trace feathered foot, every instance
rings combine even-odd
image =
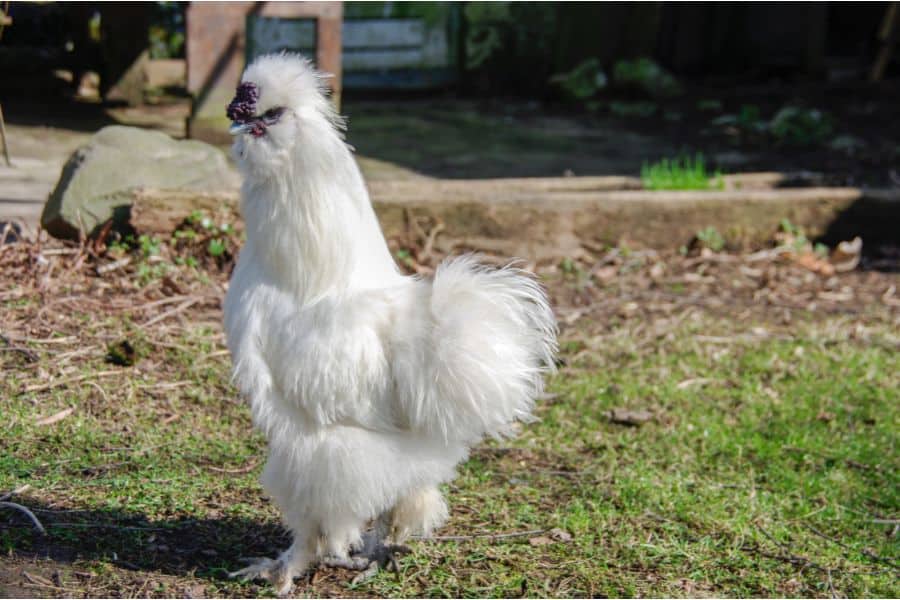
[[[258,558],[240,559],[244,562],[251,562],[249,566],[229,574],[229,578],[245,581],[260,579],[267,581],[274,586],[279,596],[283,597],[289,594],[293,588],[293,578],[299,574],[292,566],[283,553],[278,559]]]
[[[373,531],[369,532],[363,536],[362,548],[353,552],[348,556],[327,556],[322,558],[321,563],[326,566],[358,571],[363,571],[352,580],[353,585],[364,582],[375,576],[381,567],[399,573],[399,567],[396,556],[410,553],[411,549],[405,545],[385,543],[387,524],[385,520],[380,520]]]
[[[378,571],[382,568],[399,573],[399,567],[396,557],[408,553],[412,550],[406,546],[380,543],[372,552],[363,552],[344,557],[324,557],[320,562],[325,566],[342,568],[362,572],[352,580],[353,585],[367,581],[376,575]]]

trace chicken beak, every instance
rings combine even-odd
[[[250,129],[250,125],[245,123],[240,123],[234,122],[229,129],[229,133],[234,136],[244,133]]]

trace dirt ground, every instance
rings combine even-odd
[[[748,254],[727,254],[696,246],[686,254],[621,248],[590,252],[578,259],[531,264],[547,285],[560,322],[563,370],[575,376],[601,368],[617,355],[616,340],[626,340],[628,354],[652,356],[670,340],[681,324],[715,322],[715,326],[693,334],[707,344],[727,346],[741,341],[790,339],[798,330],[819,321],[840,323],[833,332],[821,332],[825,344],[841,344],[847,334],[860,342],[896,346],[898,339],[878,332],[897,331],[900,317],[900,274],[855,268],[839,273],[797,251],[797,240],[782,236],[773,245]],[[165,241],[151,252],[137,248],[124,255],[99,246],[80,246],[49,240],[0,246],[0,275],[17,286],[2,293],[0,324],[4,338],[4,368],[20,373],[15,387],[50,394],[59,381],[87,378],[108,385],[99,375],[76,374],[121,335],[135,336],[152,352],[129,378],[152,372],[162,383],[150,384],[153,429],[173,418],[169,384],[184,379],[180,367],[157,353],[185,350],[193,363],[214,355],[217,368],[209,384],[218,404],[234,395],[223,379],[227,367],[220,329],[222,290],[231,268],[238,238],[226,240],[228,251],[220,257],[209,257],[202,228],[200,237]],[[0,565],[0,593],[7,597],[251,596],[271,593],[265,586],[236,587],[208,565],[221,563],[238,545],[244,555],[275,553],[286,541],[251,478],[247,488],[230,486],[195,501],[203,505],[204,518],[187,517],[176,509],[152,520],[138,512],[93,509],[91,501],[68,499],[53,488],[18,492],[54,535],[47,537],[31,535],[29,522],[13,511],[0,516],[6,555]],[[348,584],[348,574],[324,568],[302,583],[303,594],[355,596],[392,593]],[[85,468],[76,476],[105,494],[115,489],[114,473],[121,467],[140,476],[142,467],[132,453],[122,460]],[[392,239],[391,245],[407,272],[429,272],[442,257],[424,250],[424,239]],[[210,467],[212,479],[243,477],[259,466],[254,445],[247,466]],[[109,390],[80,408],[98,416],[115,409],[104,401]],[[212,345],[183,337],[186,325],[210,329]],[[224,515],[222,503],[248,506],[253,517]],[[686,586],[679,594],[694,595],[703,589]],[[125,503],[141,506],[141,496],[129,496]],[[500,461],[485,447],[485,461]],[[798,588],[784,588],[807,596],[814,592]],[[226,433],[233,426],[214,417]],[[549,463],[550,472],[571,468]],[[154,447],[147,455],[169,456]],[[44,443],[60,443],[50,432]],[[547,595],[569,595],[561,587]],[[5,450],[16,455],[15,442]],[[224,460],[236,461],[229,451]]]

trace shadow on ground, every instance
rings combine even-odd
[[[27,500],[27,504],[46,528],[47,533],[43,536],[23,513],[3,511],[0,527],[0,537],[12,551],[8,556],[29,560],[39,559],[71,564],[102,561],[130,571],[179,576],[190,576],[210,580],[225,580],[229,572],[244,566],[239,559],[243,557],[275,556],[289,545],[289,536],[277,522],[225,516],[214,518],[193,518],[181,517],[168,520],[149,521],[143,514],[104,509],[74,510],[58,510]],[[18,575],[0,566],[0,585],[9,586]]]
[[[8,125],[35,126],[65,129],[91,133],[107,125],[117,123],[107,112],[112,105],[76,100],[73,96],[71,84],[57,77],[51,71],[35,73],[29,76],[21,76],[0,84],[0,103],[2,103],[4,119]]]

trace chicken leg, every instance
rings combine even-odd
[[[363,535],[361,547],[344,557],[334,556],[326,556],[320,561],[323,565],[362,572],[353,579],[354,584],[369,580],[376,575],[379,569],[391,567],[395,572],[400,572],[395,556],[410,553],[411,549],[405,545],[388,543],[386,542],[390,529],[390,518],[388,514],[383,514],[376,521],[374,528]]]

